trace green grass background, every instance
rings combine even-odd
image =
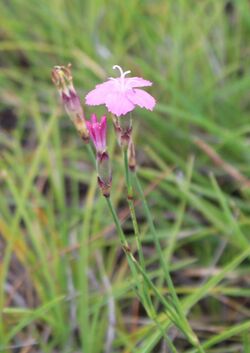
[[[0,2],[0,236],[0,311],[0,352],[87,353],[106,352],[111,337],[109,352],[139,353],[170,352],[157,326],[147,318],[133,291],[134,283],[105,203],[97,189],[95,172],[86,150],[62,108],[50,78],[52,66],[72,63],[75,85],[83,102],[86,93],[108,76],[115,75],[111,67],[116,64],[154,82],[150,92],[158,100],[154,113],[138,109],[134,113],[134,133],[139,167],[138,171],[154,218],[166,260],[169,264],[176,289],[190,323],[207,352],[250,352],[250,297],[249,260],[250,200],[249,185],[229,174],[223,163],[217,164],[194,142],[199,138],[213,148],[223,161],[232,166],[243,176],[250,178],[249,125],[250,73],[250,6],[247,0],[226,1],[222,0],[128,0],[124,1],[109,0],[13,0]],[[122,158],[109,120],[109,149],[112,157],[113,179],[112,197],[124,221],[123,225],[132,248],[135,243],[126,204]],[[141,230],[148,273],[162,294],[167,295],[168,290],[163,279],[163,271],[139,202],[136,208]],[[168,332],[179,352],[191,352],[191,348],[180,333],[173,328]],[[153,298],[162,326],[167,320],[157,299]],[[85,107],[86,118],[93,112],[104,113],[104,107],[96,109]]]

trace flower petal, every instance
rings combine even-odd
[[[130,88],[137,87],[142,87],[151,86],[152,84],[152,82],[139,77],[132,77],[130,78],[125,78],[125,81],[126,87]]]
[[[141,107],[141,108],[145,108],[152,111],[156,103],[156,100],[148,93],[140,89],[134,89],[132,90],[127,92],[127,97],[132,103]]]
[[[87,127],[89,131],[90,136],[95,146],[97,152],[99,152],[103,153],[106,149],[106,135],[107,121],[106,116],[103,116],[100,121],[99,123],[95,114],[92,114],[91,119],[90,121],[86,121]]]
[[[105,104],[109,111],[115,115],[119,117],[119,116],[124,115],[131,111],[135,108],[135,106],[132,102],[132,101],[127,98],[125,93],[121,92],[117,92],[109,94],[106,98],[105,103]]]
[[[92,114],[91,119],[91,123],[93,124],[98,122],[97,118],[95,114]]]
[[[103,116],[101,119],[100,123],[100,127],[101,131],[100,132],[102,143],[103,148],[105,148],[106,144],[106,136],[107,124],[107,120],[106,116]]]
[[[111,80],[109,81],[107,81],[101,84],[96,85],[95,89],[91,91],[86,95],[85,100],[86,104],[89,105],[97,105],[104,104],[107,96],[108,95],[113,91],[115,90],[115,83]]]
[[[93,129],[92,124],[90,121],[86,120],[86,123],[90,136],[94,143],[95,143],[95,133]]]

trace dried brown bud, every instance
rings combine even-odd
[[[73,84],[73,79],[71,71],[71,64],[68,64],[67,67],[63,66],[55,66],[52,71],[51,75],[52,81],[58,89],[62,102],[67,113],[74,124],[81,137],[85,142],[89,142],[89,133],[86,124],[84,116],[83,108],[82,108],[79,96],[78,96]]]

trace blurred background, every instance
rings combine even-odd
[[[86,353],[117,352],[130,353],[171,352],[156,325],[148,319],[133,290],[134,283],[105,203],[96,186],[96,174],[85,147],[63,109],[50,78],[52,66],[71,63],[76,88],[83,102],[86,93],[109,76],[116,76],[111,67],[116,64],[153,82],[149,91],[157,100],[156,110],[150,112],[137,108],[133,115],[138,170],[157,228],[163,251],[170,266],[175,287],[191,325],[208,352],[250,352],[250,279],[249,268],[250,192],[249,116],[250,82],[250,6],[248,0],[128,0],[124,1],[108,0],[2,0],[0,6],[0,284],[0,352]],[[112,157],[113,179],[112,196],[131,247],[136,248],[126,202],[121,155],[109,120],[109,150]],[[145,217],[138,202],[136,207],[148,273],[162,294],[167,295],[168,291]],[[171,328],[168,332],[179,352],[190,352],[190,346],[178,330]],[[105,108],[85,108],[86,118],[94,111],[101,115]],[[161,320],[161,306],[155,298],[154,303]]]

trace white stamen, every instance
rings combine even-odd
[[[118,65],[114,65],[113,68],[114,69],[118,69],[120,72],[121,77],[123,78],[128,74],[132,72],[130,70],[123,72],[122,68]]]

